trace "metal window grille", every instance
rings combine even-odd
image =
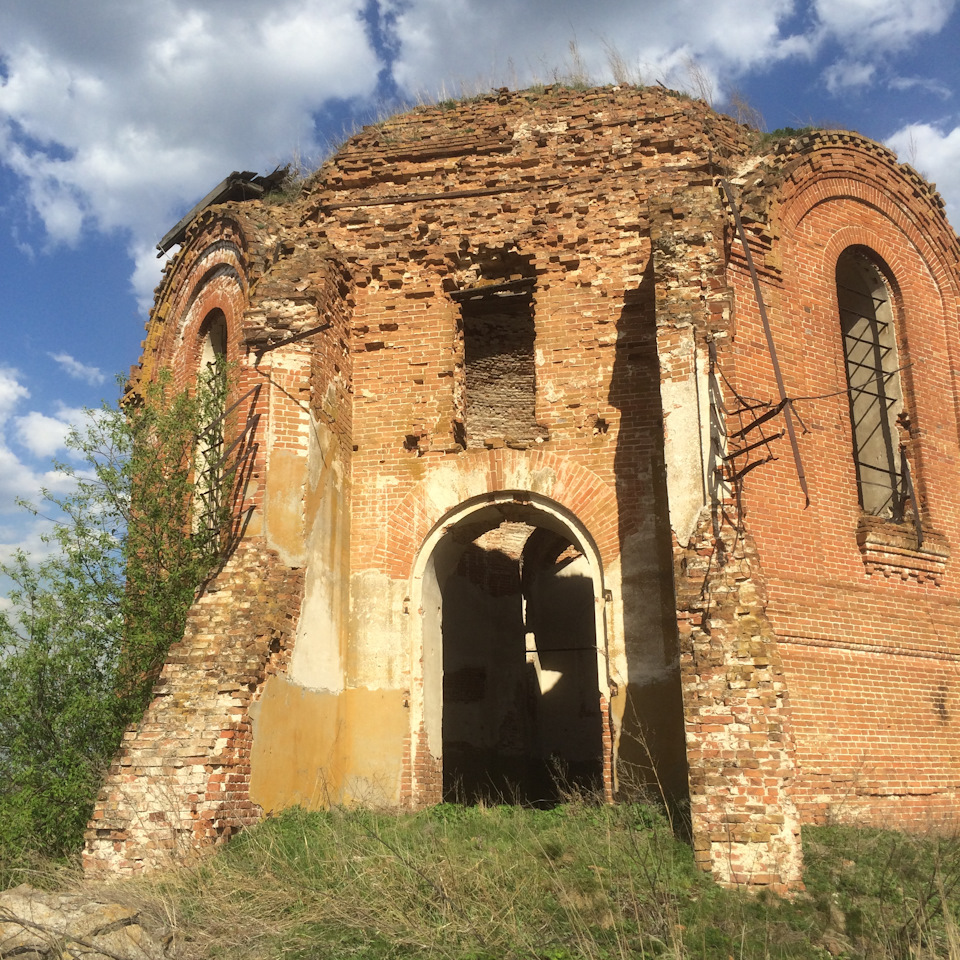
[[[896,420],[902,408],[895,330],[886,286],[876,267],[863,257],[848,253],[838,263],[837,284],[852,429],[854,455],[860,503],[866,513],[899,521],[903,519],[907,490]]]

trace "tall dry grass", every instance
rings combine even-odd
[[[335,810],[323,813],[288,812],[247,832],[215,855],[187,869],[117,884],[106,893],[142,908],[145,923],[169,938],[171,958],[268,958],[358,957],[373,960],[404,958],[587,960],[660,957],[736,960],[835,956],[868,960],[958,960],[960,840],[946,831],[919,838],[855,827],[805,828],[807,894],[792,900],[718,887],[696,869],[688,845],[674,838],[664,815],[654,806],[637,804],[607,807],[582,800],[546,811],[507,806],[443,806],[412,814]]]

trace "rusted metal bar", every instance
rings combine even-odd
[[[234,440],[216,463],[211,466],[210,471],[217,471],[223,467],[232,453],[256,428],[262,415],[258,413],[249,419],[240,435]],[[243,462],[244,457],[237,463]]]
[[[744,250],[745,257],[751,278],[779,392],[786,425],[786,431],[789,437],[800,486],[805,498],[805,506],[809,506],[810,498],[791,413],[791,402],[787,395],[758,277],[747,237],[743,227],[735,195],[732,187],[726,179],[721,179],[720,183],[731,207],[736,228]]]
[[[263,385],[257,384],[242,396],[226,410],[212,421],[200,432],[199,436],[203,436],[208,432],[221,423],[250,397],[252,396],[255,404]]]
[[[726,478],[729,483],[736,484],[755,468],[778,459],[777,457],[770,456],[762,460],[758,460],[748,464],[742,469],[730,475]]]
[[[919,549],[924,543],[920,505],[916,495],[908,460],[905,451],[901,445],[901,473],[904,489],[905,499],[909,498],[913,503],[914,520],[917,537],[917,545]]]
[[[254,347],[254,351],[257,355],[257,363],[264,353],[299,341],[320,332],[327,330],[332,326],[332,322],[329,321],[320,325],[292,335],[282,340],[269,344],[258,347]]]
[[[768,437],[764,437],[740,449],[732,451],[723,457],[724,461],[730,461],[781,438],[785,435],[785,431],[781,429],[778,433]]]
[[[741,438],[764,423],[778,416],[785,408],[788,402],[787,400],[782,400],[777,405],[771,408],[741,429],[731,434],[730,437],[734,439]]]

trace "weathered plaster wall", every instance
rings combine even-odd
[[[336,804],[362,803],[377,806],[399,802],[399,763],[407,731],[405,702],[401,692],[355,688],[336,693],[300,685],[282,676],[271,677],[254,712],[254,738],[251,761],[250,799],[267,813],[298,805],[311,810]]]
[[[271,332],[258,340],[258,370],[271,382],[273,403],[266,432],[270,466],[265,502],[266,537],[291,566],[304,567],[304,595],[296,620],[295,644],[286,672],[268,679],[255,715],[251,799],[267,811],[295,804],[312,807],[352,801],[397,802],[398,788],[388,784],[398,751],[390,736],[392,717],[394,738],[402,739],[395,722],[404,717],[394,698],[387,704],[377,690],[347,690],[350,624],[349,591],[349,525],[351,486],[352,383],[348,343],[352,284],[348,272],[330,249],[316,250],[316,240],[306,239],[292,247],[290,260],[259,291],[262,298],[247,314],[248,328]],[[277,329],[276,316],[298,318],[283,329]]]

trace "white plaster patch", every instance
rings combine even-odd
[[[409,651],[402,621],[405,595],[409,587],[405,581],[400,583],[377,571],[369,570],[352,576],[351,597],[351,646],[346,663],[347,685],[353,687],[362,687],[372,690],[399,689],[409,685]]]
[[[665,432],[664,441],[670,520],[679,543],[683,546],[688,545],[705,499],[706,482],[705,467],[710,440],[709,431],[709,397],[705,358],[698,357],[694,374],[681,380],[669,380],[661,382],[661,397],[664,415]],[[688,352],[693,351],[693,341],[690,337]]]
[[[487,492],[487,478],[485,466],[468,473],[462,472],[452,465],[442,465],[432,470],[424,483],[424,497],[428,511],[428,516],[437,517],[446,513],[464,501]]]
[[[305,585],[305,594],[299,617],[295,644],[289,670],[290,678],[295,682],[308,688],[338,693],[344,688],[344,674],[341,653],[340,632],[331,612],[331,595],[336,587],[332,578],[321,563],[309,564]]]
[[[291,679],[308,688],[338,692],[344,688],[344,666],[342,661],[344,592],[348,587],[343,578],[344,546],[347,542],[344,527],[347,523],[342,506],[342,473],[337,462],[333,470],[325,470],[334,442],[333,434],[319,423],[314,431],[309,460],[309,475],[312,492],[320,494],[315,515],[309,518],[309,526],[304,597],[297,625],[296,640],[289,670]]]
[[[529,489],[533,492],[547,496],[551,495],[557,479],[556,470],[546,467],[539,470],[531,471],[528,478]]]
[[[568,126],[566,121],[560,121],[549,124],[533,124],[522,120],[516,127],[513,134],[514,141],[522,141],[550,134],[558,134],[564,132]]]

